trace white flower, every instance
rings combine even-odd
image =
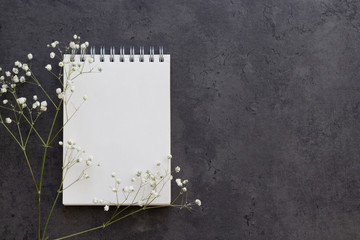
[[[116,177],[116,173],[114,172],[112,172],[111,177],[114,178]]]
[[[84,43],[80,45],[81,49],[86,49],[86,45]]]
[[[100,67],[98,67],[98,71],[101,72],[102,72],[102,68]]]
[[[0,81],[2,81],[6,78],[3,76],[2,76],[0,77]]]
[[[137,177],[141,176],[142,172],[143,171],[137,171],[136,176],[139,176]]]
[[[85,175],[84,175],[86,179],[90,178],[90,177],[86,172]]]
[[[186,180],[184,180],[182,183],[185,185],[186,184],[190,181]]]
[[[55,57],[55,53],[53,52],[50,53],[50,58],[53,59]]]
[[[0,71],[2,71],[2,68],[0,66]]]
[[[57,94],[60,94],[62,92],[61,88],[57,88],[56,91]]]
[[[123,192],[129,192],[129,188],[127,186],[123,188]]]
[[[77,161],[75,162],[80,163],[84,160],[83,159],[79,157],[79,158],[75,160]]]
[[[98,203],[98,199],[96,197],[93,199],[93,203],[96,204]]]
[[[102,199],[100,199],[99,202],[101,204],[103,204],[104,200]]]
[[[27,56],[29,60],[32,60],[33,58],[33,56],[30,52]]]
[[[91,161],[87,160],[86,163],[87,166],[90,166],[91,165]]]
[[[5,119],[5,121],[8,125],[9,124],[12,122],[11,117],[10,119],[9,117]]]
[[[17,75],[14,75],[12,79],[15,83],[18,83],[19,81],[19,79]]]
[[[94,61],[94,60],[91,56],[88,60],[89,63],[93,63]]]
[[[176,174],[177,173],[180,172],[180,167],[178,165],[175,169]]]
[[[71,92],[74,92],[75,90],[75,86],[71,86]]]
[[[118,190],[116,188],[112,188],[113,193],[114,192],[117,192]]]
[[[71,48],[75,48],[75,42],[70,42],[69,47]]]
[[[57,46],[57,42],[53,42],[52,44],[51,42],[51,47],[55,48]]]
[[[87,48],[89,46],[89,42],[87,41],[84,43],[86,46]]]
[[[88,99],[87,95],[84,95],[83,98],[84,102],[85,101]]]
[[[172,155],[170,153],[167,158],[170,160],[171,158],[172,160]]]
[[[65,66],[63,65],[65,64],[61,61],[62,62],[59,62],[58,66],[61,67]]]
[[[14,65],[17,66],[19,66],[21,63],[19,61],[15,61]]]
[[[79,37],[75,34],[74,33],[73,37],[75,40]]]
[[[181,178],[180,180],[179,178],[175,180],[178,186],[180,187],[184,186],[183,185],[181,181]]]
[[[40,111],[47,111],[47,102],[46,101],[42,101],[40,105]]]
[[[37,101],[38,99],[37,95],[34,95],[33,98],[34,101]]]
[[[24,83],[26,79],[24,78],[26,77],[22,76],[20,78],[20,82],[23,83]]]
[[[29,70],[29,68],[27,64],[23,64],[22,69],[25,71]]]
[[[49,64],[48,64],[44,67],[49,71],[53,70],[52,69],[52,66]]]
[[[145,203],[144,201],[139,201],[138,204],[140,207],[143,207]]]
[[[63,146],[63,142],[61,141],[60,140],[58,144],[61,146]]]
[[[8,103],[8,100],[6,99],[2,101],[4,102],[3,103],[4,105]]]
[[[0,92],[1,90],[1,93],[6,93],[7,91],[7,89],[5,88],[1,88]]]
[[[159,195],[159,193],[154,190],[152,190],[151,194],[155,196],[153,197],[158,197]]]
[[[6,71],[5,73],[7,77],[10,77],[11,76],[11,72],[10,71]]]
[[[31,76],[31,71],[27,71],[26,74],[26,76]]]
[[[187,188],[185,187],[183,187],[182,190],[183,192],[187,192]]]
[[[159,162],[155,165],[160,166],[161,164],[161,162]]]
[[[119,179],[116,179],[116,183],[119,184],[121,184],[121,179],[117,178]]]
[[[201,201],[198,199],[196,199],[195,202],[196,205],[201,206]]]
[[[173,176],[171,174],[169,179],[172,180],[173,180]]]
[[[135,182],[135,178],[133,178],[132,177],[131,182]]]
[[[9,85],[11,86],[11,88],[15,88],[16,86],[15,82],[14,84]]]
[[[93,156],[91,154],[88,158],[89,161],[92,161],[93,160]]]
[[[109,206],[107,205],[104,206],[104,211],[109,211]]]
[[[129,186],[129,191],[132,192],[134,191],[134,187],[133,186]]]
[[[18,104],[24,104],[26,102],[26,98],[25,97],[21,97],[16,100]]]
[[[27,106],[27,104],[25,103],[24,104],[23,103],[21,107],[23,108],[26,108]]]

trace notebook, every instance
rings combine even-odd
[[[154,48],[150,47],[150,54],[144,54],[144,47],[137,55],[134,48],[130,47],[130,54],[125,54],[125,48],[121,47],[117,55],[115,47],[110,49],[110,54],[105,54],[105,48],[101,47],[100,54],[95,54],[95,48],[91,47],[91,54],[86,54],[84,50],[79,54],[72,53],[64,56],[64,61],[69,63],[63,67],[64,82],[69,81],[68,76],[75,79],[69,82],[75,92],[67,91],[66,99],[70,98],[64,109],[64,124],[63,137],[64,143],[63,150],[63,205],[127,205],[131,204],[138,205],[146,204],[147,196],[151,196],[147,203],[151,205],[169,205],[171,200],[170,177],[171,162],[170,123],[170,55],[163,54],[163,49],[159,47],[159,54],[154,54]],[[154,182],[159,182],[154,190]]]

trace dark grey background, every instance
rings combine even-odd
[[[322,1],[258,0],[172,1],[168,0],[144,1],[134,0],[40,1],[0,0],[0,66],[8,67],[16,60],[24,61],[28,52],[34,53],[34,68],[45,87],[53,92],[58,85],[45,71],[44,66],[49,62],[47,44],[54,40],[69,41],[75,32],[95,46],[106,45],[163,46],[172,57],[172,142],[173,164],[182,166],[182,176],[190,179],[191,198],[202,198],[203,206],[193,213],[171,209],[164,209],[145,212],[109,227],[75,239],[335,239],[360,239],[360,172],[360,60],[360,4],[355,1]],[[36,239],[36,195],[22,155],[16,145],[1,126],[0,136],[0,239]],[[108,216],[101,208],[65,207],[58,204],[49,231],[51,238],[71,233],[101,224]],[[56,146],[50,150],[45,174],[44,209],[48,210],[60,178],[61,149]],[[40,166],[39,142],[33,141],[30,149],[33,165],[37,170]],[[31,96],[33,90],[27,89],[23,93]]]

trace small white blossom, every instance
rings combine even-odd
[[[25,97],[21,97],[16,100],[18,104],[24,104],[26,102],[26,98]]]
[[[140,207],[143,207],[145,203],[144,201],[139,201],[138,204]]]
[[[75,40],[79,37],[75,34],[74,33],[73,37]]]
[[[74,47],[75,49],[75,42],[70,42],[69,47],[73,49]]]
[[[96,197],[93,199],[93,203],[96,204],[98,203],[98,199]]]
[[[116,173],[114,172],[112,172],[111,177],[114,178],[116,177]]]
[[[155,196],[153,197],[158,197],[159,195],[159,193],[154,190],[152,190],[151,194]]]
[[[140,177],[142,173],[142,171],[137,171],[136,176]]]
[[[38,99],[37,95],[34,95],[33,98],[34,101],[37,101]]]
[[[10,119],[9,117],[5,119],[5,121],[8,125],[9,124],[12,122],[11,117]]]
[[[135,178],[133,178],[132,177],[131,182],[135,182]]]
[[[53,52],[50,53],[50,58],[53,59],[55,57],[55,53]]]
[[[22,67],[23,70],[25,71],[29,70],[29,68],[27,64],[23,64]]]
[[[33,56],[30,52],[27,56],[29,60],[32,60],[33,58]]]
[[[1,93],[6,93],[7,91],[7,89],[5,88],[1,88],[0,92],[1,90]]]
[[[169,179],[172,180],[173,180],[173,176],[171,174]]]
[[[15,61],[14,65],[17,66],[19,66],[21,63],[19,61]]]
[[[8,78],[9,77],[11,76],[11,72],[10,71],[6,71],[5,74]]]
[[[118,190],[116,188],[112,188],[113,193],[114,192],[117,192]]]
[[[91,56],[88,60],[89,63],[93,63],[94,61],[94,60]]]
[[[98,71],[101,72],[102,72],[102,68],[100,67],[98,67]]]
[[[44,67],[49,71],[53,70],[52,69],[52,66],[49,64],[48,64]]]
[[[61,88],[57,88],[56,91],[57,94],[60,94],[62,92]]]
[[[86,49],[86,45],[84,43],[80,45],[81,49]]]
[[[76,159],[77,164],[78,163],[80,163],[84,160],[83,159],[79,157],[79,158]]]
[[[89,46],[89,42],[87,41],[84,43],[86,46],[87,48]]]
[[[177,173],[180,172],[180,167],[178,165],[175,169],[176,174]]]
[[[103,204],[104,202],[103,198],[102,200],[101,198],[99,201],[100,204]]]
[[[155,165],[160,166],[162,164],[159,162]]]
[[[71,92],[74,92],[75,90],[75,86],[71,86]]]
[[[119,184],[121,184],[121,179],[117,178],[119,179],[116,179],[116,183]]]
[[[196,205],[201,206],[201,201],[198,199],[196,199],[195,202]]]
[[[24,104],[23,103],[21,107],[23,108],[26,108],[27,106],[27,104],[25,103]]]
[[[58,144],[61,146],[63,146],[63,142],[61,141],[60,140]]]
[[[129,192],[129,188],[127,186],[123,188],[123,192]]]
[[[15,88],[16,86],[16,84],[14,83],[10,85],[12,87],[10,88]]]
[[[23,76],[20,77],[20,82],[23,83],[25,82],[25,77]]]
[[[79,44],[75,44],[75,48],[78,49],[80,48],[80,45]]]
[[[172,160],[172,155],[170,153],[168,156],[169,161],[171,158]]]
[[[178,186],[180,187],[184,186],[183,185],[181,181],[181,178],[180,180],[179,178],[175,180]]]
[[[92,161],[93,160],[93,156],[91,154],[88,158],[89,161]]]
[[[59,62],[58,66],[61,67],[65,66],[63,65],[65,64],[61,61],[62,62]]]
[[[51,46],[51,47],[55,48],[57,46],[57,42],[56,41],[50,44]]]
[[[185,187],[183,187],[182,190],[183,192],[187,192],[187,188]]]
[[[8,100],[6,99],[4,99],[3,102],[4,105],[8,103]]]
[[[46,101],[42,101],[40,105],[40,111],[47,111],[47,102]]]
[[[84,102],[85,101],[88,99],[87,95],[84,95],[83,98]]]
[[[86,179],[90,178],[90,177],[86,172],[84,175]]]
[[[15,83],[18,83],[19,81],[19,79],[17,75],[14,75],[12,79]]]
[[[186,184],[190,181],[186,180],[184,180],[182,183],[185,185]]]
[[[86,163],[87,166],[90,166],[91,165],[91,161],[87,160]]]
[[[109,206],[107,205],[104,206],[104,211],[109,211]]]
[[[133,186],[129,186],[129,191],[132,192],[134,191],[134,187]]]
[[[31,76],[31,71],[27,71],[26,74],[26,76]]]
[[[2,81],[6,78],[3,76],[2,76],[0,77],[0,81]]]

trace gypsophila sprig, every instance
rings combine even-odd
[[[45,45],[50,49],[48,57],[49,63],[42,67],[59,85],[49,90],[44,89],[42,82],[50,79],[39,80],[32,68],[32,61],[34,57],[32,53],[24,54],[23,58],[11,62],[9,69],[0,68],[0,120],[1,124],[14,140],[23,154],[25,163],[29,171],[38,203],[36,231],[38,240],[52,239],[47,230],[54,209],[62,192],[81,181],[85,183],[91,180],[100,164],[92,155],[88,155],[85,151],[74,139],[59,139],[64,127],[74,116],[88,99],[87,94],[80,96],[80,102],[73,102],[72,96],[77,93],[76,86],[76,77],[83,74],[99,73],[103,71],[102,67],[97,66],[92,57],[80,63],[71,61],[70,54],[77,53],[81,50],[85,50],[90,46],[88,41],[81,42],[79,34],[74,34],[70,42],[53,41]],[[75,233],[58,239],[74,237],[83,233],[107,227],[127,217],[145,210],[163,207],[154,205],[157,199],[162,196],[162,191],[165,185],[174,179],[172,174],[177,174],[181,171],[179,165],[172,171],[162,168],[164,164],[154,158],[154,169],[138,169],[131,178],[123,182],[115,171],[109,174],[113,182],[109,189],[115,196],[116,201],[111,202],[100,195],[88,200],[102,207],[105,212],[113,211],[110,218],[99,226]],[[50,211],[42,209],[44,187],[43,178],[47,163],[49,148],[56,149],[63,148],[63,163],[61,179]],[[188,195],[191,189],[188,180],[176,177],[175,183],[178,187],[179,193],[169,206],[175,208],[192,210],[194,206],[201,206],[201,200],[188,201]],[[33,150],[38,147],[43,153],[43,157],[35,164],[36,159],[31,159],[27,149]],[[32,86],[37,87],[39,91],[29,96],[22,94],[21,87]],[[39,119],[45,116],[44,120],[50,119],[48,131],[44,131],[47,124],[39,126]],[[74,179],[68,178],[68,172],[75,170],[77,174]],[[59,119],[61,109],[64,112],[63,125],[58,129],[53,126],[60,126],[63,119]],[[163,159],[172,160],[172,155],[170,154]],[[37,170],[32,168],[35,166],[42,166]],[[129,208],[136,205],[137,209]],[[121,207],[124,203],[129,206]],[[36,139],[30,141],[31,136]],[[28,147],[35,142],[34,146]]]

